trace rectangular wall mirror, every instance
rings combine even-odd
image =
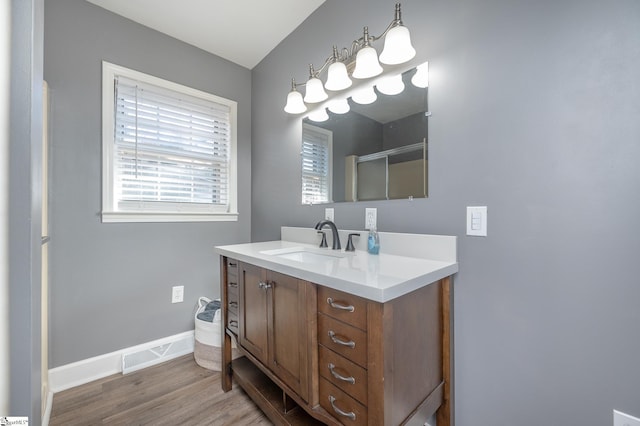
[[[421,198],[428,196],[428,158],[427,89],[414,86],[410,81],[417,70],[414,68],[401,74],[404,88],[400,94],[386,95],[375,89],[377,100],[369,105],[358,104],[349,98],[350,111],[343,114],[328,113],[327,121],[315,122],[306,117],[303,121],[301,158],[302,170],[302,204],[318,204],[351,201]]]

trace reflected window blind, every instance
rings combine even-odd
[[[302,149],[302,204],[309,204],[325,202],[330,202],[331,190],[331,181],[330,170],[331,152],[330,137],[325,133],[317,131],[308,126],[303,126]]]
[[[159,202],[200,204],[219,207],[229,205],[229,180],[231,137],[230,110],[228,106],[126,78],[118,75],[115,84],[115,109],[114,192],[119,203],[125,202],[152,203]]]

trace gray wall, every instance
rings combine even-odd
[[[43,43],[42,22],[44,6],[42,0],[21,1],[15,0],[11,2],[10,120],[9,139],[9,304],[9,386],[10,390],[9,411],[0,415],[27,416],[34,425],[40,424],[41,412],[41,314],[41,265],[42,123],[42,55]]]
[[[427,126],[428,120],[423,111],[388,123],[383,126],[383,149],[386,150],[400,147],[411,144],[421,143],[427,135]],[[422,158],[422,153],[419,157]]]
[[[213,251],[215,245],[250,241],[250,214],[251,74],[249,70],[120,17],[82,0],[58,0],[45,2],[45,61],[44,75],[51,89],[50,182],[51,277],[50,282],[50,368],[193,329],[193,311],[198,296],[219,296],[219,262]],[[238,122],[239,222],[101,224],[101,60],[107,61],[238,101]],[[185,285],[185,303],[170,304],[172,285]]]
[[[610,425],[614,407],[640,417],[640,326],[638,262],[640,243],[637,215],[640,210],[640,84],[640,2],[633,0],[590,0],[536,1],[522,0],[464,1],[408,0],[402,3],[404,18],[420,56],[430,61],[429,199],[389,201],[334,205],[336,222],[342,228],[363,229],[364,207],[378,207],[379,230],[458,235],[460,271],[454,278],[455,318],[455,401],[458,426],[541,425]],[[303,78],[308,63],[320,64],[335,45],[348,45],[366,24],[377,35],[393,17],[392,1],[329,0],[253,70],[252,241],[278,239],[281,225],[311,226],[323,216],[324,206],[300,206],[299,155],[300,117],[288,117],[282,110],[291,77]],[[469,205],[488,205],[488,238],[465,237],[465,209]]]

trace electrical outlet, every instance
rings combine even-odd
[[[334,208],[325,208],[325,219],[333,222],[334,220]]]
[[[640,426],[640,419],[621,412],[613,409],[613,426]]]
[[[366,208],[365,211],[365,229],[369,230],[373,228],[377,228],[377,208]]]
[[[171,303],[179,303],[184,301],[184,286],[173,286],[172,289],[172,298]]]

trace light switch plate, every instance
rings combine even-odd
[[[640,419],[621,412],[613,409],[613,426],[640,426]]]
[[[334,208],[325,208],[325,219],[327,220],[334,221]]]
[[[467,209],[466,227],[467,229],[466,234],[472,236],[487,236],[487,206],[468,206]]]

